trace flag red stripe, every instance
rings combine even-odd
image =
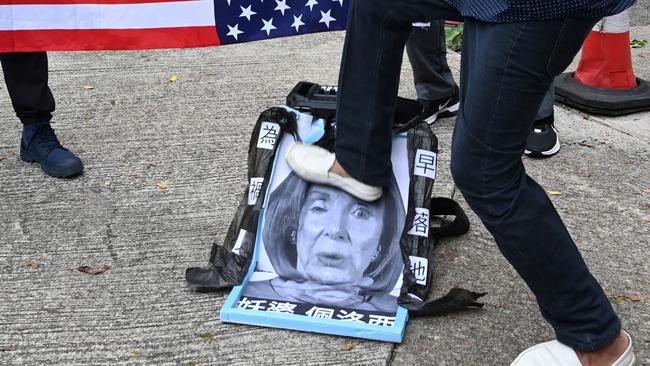
[[[64,51],[85,50],[124,50],[170,48],[184,48],[214,46],[221,45],[215,26],[203,26],[201,27],[159,28],[145,29],[125,29],[79,30],[38,30],[0,31],[0,52]]]
[[[87,4],[108,5],[131,4],[158,3],[169,2],[196,1],[194,0],[0,0],[0,5],[72,5]]]

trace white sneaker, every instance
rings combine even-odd
[[[580,366],[582,365],[576,352],[571,348],[555,340],[533,346],[522,352],[511,364],[511,366]],[[628,333],[624,332],[629,340],[629,345],[625,351],[611,366],[634,366],[636,361],[632,348],[632,340]]]
[[[312,145],[307,145],[300,143],[295,143],[286,152],[286,160],[290,168],[300,177],[308,181],[332,186],[340,189],[359,199],[366,201],[374,201],[381,197],[383,192],[382,188],[365,184],[350,177],[343,177],[329,171],[335,162],[335,154],[331,153],[325,149]]]

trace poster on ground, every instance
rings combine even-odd
[[[260,198],[255,188],[263,186],[262,178],[255,178],[250,181],[249,204],[255,204],[257,199],[264,199],[257,230],[253,262],[244,281],[232,290],[221,310],[220,317],[222,321],[396,342],[401,342],[408,317],[406,309],[399,306],[397,300],[402,284],[403,263],[400,248],[400,239],[403,235],[408,205],[409,175],[406,135],[396,135],[393,140],[392,153],[393,177],[381,199],[370,203],[359,200],[336,188],[307,182],[293,173],[284,159],[287,148],[295,142],[293,135],[287,134],[281,137],[266,196]],[[311,123],[311,119],[300,118],[300,124]],[[254,236],[247,233],[240,233],[242,239]],[[260,132],[260,145],[264,142]],[[304,126],[300,130],[310,130]]]

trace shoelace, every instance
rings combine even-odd
[[[63,148],[53,130],[49,125],[45,125],[36,132],[34,137],[46,150],[48,152],[54,149]]]

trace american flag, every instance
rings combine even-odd
[[[345,29],[349,0],[0,0],[0,52],[76,50],[102,50],[205,47],[244,42],[302,34]]]
[[[222,44],[227,44],[309,33],[345,29],[349,0],[215,0],[215,4],[219,10],[216,14],[216,21],[218,33]]]

